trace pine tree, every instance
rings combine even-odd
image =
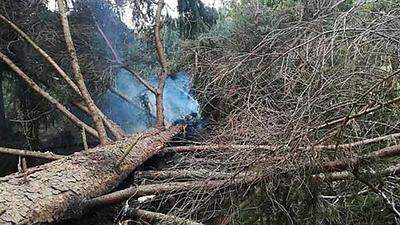
[[[186,38],[193,39],[199,34],[208,30],[214,23],[215,25],[218,15],[218,14],[215,8],[205,6],[205,4],[200,0],[178,0],[179,25],[180,34],[182,38]]]

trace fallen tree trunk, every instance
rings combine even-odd
[[[123,156],[126,149],[129,144],[129,140],[125,139],[117,142],[111,145],[101,146],[60,159],[41,166],[30,168],[25,174],[26,180],[23,175],[17,173],[1,178],[0,179],[0,224],[43,224],[55,222],[64,219],[81,216],[83,210],[82,203],[85,199],[96,197],[108,193],[113,189],[131,173],[134,169],[145,161],[150,157],[158,153],[171,138],[182,130],[184,126],[176,126],[164,131],[159,131],[155,129],[148,131],[144,136],[133,148],[119,167],[116,167],[117,161]]]

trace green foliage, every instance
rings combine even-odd
[[[182,38],[186,39],[187,38],[192,39],[196,37],[200,34],[206,31],[215,24],[218,17],[218,13],[215,8],[209,7],[204,5],[204,3],[200,0],[178,0],[179,26],[180,33]]]

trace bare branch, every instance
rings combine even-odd
[[[73,73],[78,87],[87,106],[90,111],[90,114],[92,118],[99,136],[99,141],[100,139],[101,144],[106,144],[108,141],[107,134],[101,117],[98,112],[97,107],[94,102],[89,93],[85,84],[83,76],[81,72],[76,52],[71,34],[64,0],[57,0],[57,5],[58,5],[61,22],[63,28],[65,41],[69,54],[71,58],[71,64]]]
[[[128,65],[126,65],[120,64],[120,66],[129,72],[135,77],[149,90],[154,94],[158,93],[157,92],[157,90],[146,80],[142,77],[138,71],[132,68]]]
[[[187,191],[197,189],[208,190],[212,190],[218,188],[222,188],[228,186],[234,186],[246,183],[250,183],[256,181],[253,179],[249,179],[244,179],[227,180],[205,181],[178,182],[159,184],[144,185],[133,187],[118,191],[95,198],[88,200],[84,203],[87,208],[99,207],[100,206],[116,204],[126,200],[133,196],[138,197],[148,195],[157,194],[176,191]]]
[[[29,151],[17,149],[6,148],[0,147],[0,154],[4,154],[20,156],[31,157],[49,160],[57,160],[65,157],[65,156],[54,154],[50,152],[49,152]]]

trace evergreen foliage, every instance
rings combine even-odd
[[[218,13],[216,9],[211,7],[206,6],[201,0],[178,0],[179,25],[180,34],[183,39],[187,38],[192,39],[196,37],[200,34],[206,31],[215,24],[218,18]]]

